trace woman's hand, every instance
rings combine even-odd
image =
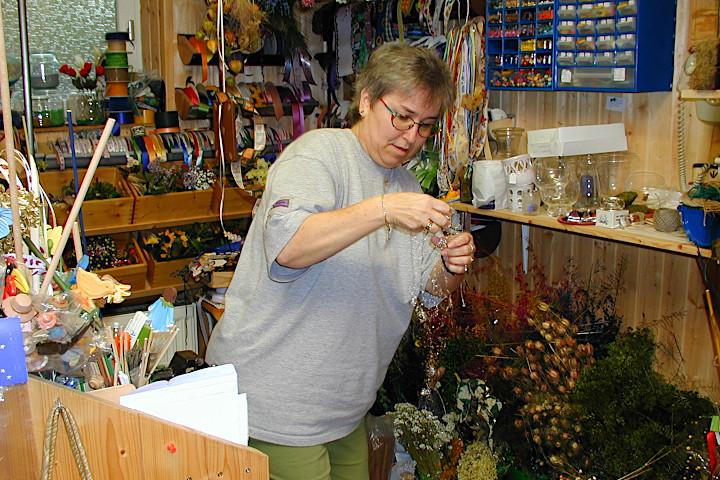
[[[387,220],[389,224],[414,232],[424,231],[434,233],[450,228],[453,211],[447,202],[438,199],[426,194],[408,192],[410,193],[392,193],[384,195],[385,210],[387,214]]]
[[[467,272],[474,259],[474,253],[475,249],[472,235],[468,232],[463,232],[456,235],[447,235],[442,237],[436,236],[432,236],[432,241],[437,247],[441,249],[441,254],[445,269],[450,273],[456,275],[461,275]]]

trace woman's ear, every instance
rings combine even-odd
[[[370,95],[366,89],[363,89],[360,94],[358,106],[358,110],[361,117],[363,117],[369,112],[371,103],[370,99]]]

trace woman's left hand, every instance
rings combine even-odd
[[[475,248],[472,235],[468,232],[463,232],[455,235],[433,236],[432,241],[434,245],[441,249],[441,253],[446,267],[449,271],[456,275],[461,275],[467,272],[474,259],[474,254]]]

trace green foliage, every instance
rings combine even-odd
[[[701,439],[699,422],[702,416],[713,413],[712,403],[695,392],[681,390],[665,381],[660,374],[653,370],[656,348],[652,333],[647,329],[621,333],[608,350],[608,356],[583,371],[572,399],[580,413],[584,416],[583,425],[594,454],[589,457],[592,471],[602,472],[600,479],[616,479],[643,466],[656,455],[658,460],[650,466],[650,472],[641,477],[661,480],[681,478],[686,456],[684,445],[690,434],[696,434],[695,439]]]
[[[439,153],[432,151],[422,150],[418,161],[413,165],[410,168],[417,178],[424,192],[436,196],[438,191],[437,180],[437,174],[439,162]]]
[[[113,184],[101,181],[96,179],[90,186],[85,197],[85,200],[99,200],[117,198],[121,196],[120,194]],[[62,187],[62,193],[63,197],[71,197],[74,199],[76,190],[74,182],[72,180],[70,184]]]

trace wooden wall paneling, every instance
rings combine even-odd
[[[162,51],[156,47],[162,44],[162,37],[158,22],[160,17],[161,3],[159,0],[140,0],[141,4],[141,36],[144,68],[149,71],[154,70],[161,73]]]

